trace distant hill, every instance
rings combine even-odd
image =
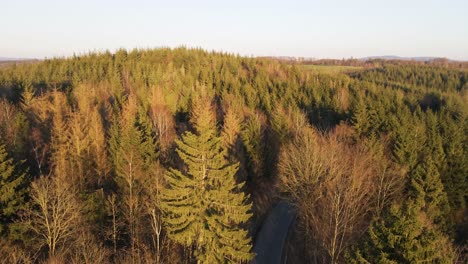
[[[279,56],[261,56],[256,58],[264,58],[277,60],[286,62],[291,63],[306,63],[316,64],[317,62],[330,61],[335,61],[337,62],[345,60],[352,60],[364,62],[368,61],[377,60],[397,61],[420,62],[433,62],[437,61],[441,62],[445,61],[446,62],[464,62],[464,60],[455,60],[442,57],[419,56],[417,57],[406,57],[391,55],[384,55],[382,56],[370,56],[359,58],[353,58],[353,57],[346,59],[347,58],[339,59],[324,59],[308,57]]]
[[[10,66],[10,65],[19,64],[34,63],[39,61],[41,60],[36,59],[18,58],[12,58],[4,57],[0,57],[0,68],[4,68]]]
[[[0,57],[0,61],[2,62],[9,61],[16,61],[19,59],[4,57]]]
[[[0,57],[0,61],[5,62],[5,61],[9,62],[14,61],[33,61],[38,59],[26,58],[16,58],[4,57]]]
[[[358,59],[363,61],[379,59],[386,60],[394,60],[413,61],[427,62],[431,61],[443,59],[447,59],[446,58],[438,57],[403,57],[391,55],[387,55],[383,56],[371,56]]]

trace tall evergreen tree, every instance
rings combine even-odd
[[[449,113],[444,113],[443,118],[442,126],[444,133],[444,147],[446,155],[447,165],[445,171],[441,171],[441,179],[444,184],[449,200],[450,205],[452,209],[464,208],[468,199],[468,178],[465,176],[468,175],[468,150],[466,142],[468,142],[468,135],[466,132],[468,128],[468,119],[462,116],[452,119]]]
[[[241,226],[251,218],[250,210],[251,204],[247,203],[248,196],[240,191],[244,183],[236,183],[234,176],[238,168],[238,164],[230,164],[225,160],[226,151],[222,146],[221,138],[217,135],[216,122],[213,110],[209,102],[202,100],[195,104],[193,117],[196,134],[187,131],[180,140],[176,140],[178,154],[188,168],[186,172],[174,169],[170,169],[165,177],[169,185],[162,191],[162,208],[165,212],[165,220],[169,236],[176,241],[187,246],[196,245],[195,256],[200,263],[221,263],[245,261],[252,259],[251,248],[251,241],[246,230]]]
[[[8,225],[12,222],[17,210],[20,208],[24,201],[25,189],[24,190],[25,178],[25,173],[18,173],[17,169],[12,158],[10,158],[0,137],[0,236],[3,236],[7,230]]]
[[[254,180],[258,180],[262,178],[265,174],[266,153],[265,136],[264,115],[260,112],[251,115],[245,123],[243,130],[242,129],[241,134],[249,161],[249,172]]]
[[[444,228],[446,224],[444,219],[450,210],[447,196],[444,190],[444,187],[440,178],[440,175],[431,157],[426,156],[421,163],[420,162],[410,174],[409,189],[409,193],[427,214],[429,218],[437,224],[441,224]]]
[[[412,124],[417,121],[414,119],[404,119],[399,121],[398,125],[393,134],[393,147],[392,151],[394,161],[400,165],[407,166],[409,170],[413,169],[416,165],[418,161],[418,155],[425,141],[425,136],[423,132],[423,127],[418,124]]]
[[[369,118],[367,106],[361,96],[359,96],[356,103],[353,114],[352,118],[352,122],[358,136],[365,135],[367,132],[369,128]]]
[[[441,172],[446,170],[446,156],[444,152],[443,145],[442,137],[440,131],[440,126],[436,115],[431,111],[427,111],[426,116],[426,132],[427,138],[425,146],[425,150],[424,150],[426,154],[431,156],[434,163],[438,171]]]

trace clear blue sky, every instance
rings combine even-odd
[[[252,0],[218,1],[195,0],[191,1],[109,0],[0,0],[0,57],[33,57],[38,58],[78,54],[88,51],[114,50],[121,47],[126,48],[175,47],[183,45],[190,47],[199,47],[210,50],[220,50],[244,55],[265,56],[299,56],[321,58],[344,58],[380,55],[419,56],[438,56],[468,60],[468,0],[403,0],[305,1],[256,1]]]

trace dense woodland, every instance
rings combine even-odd
[[[287,200],[297,208],[298,215],[288,240],[287,254],[289,263],[464,263],[468,242],[467,180],[468,170],[468,71],[462,68],[439,65],[380,63],[348,72],[328,74],[307,71],[302,66],[265,58],[249,58],[194,49],[177,48],[96,53],[7,66],[0,69],[0,255],[5,263],[247,263],[253,258],[252,245],[266,215],[279,200]]]

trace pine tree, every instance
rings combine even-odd
[[[162,193],[162,208],[165,213],[164,219],[170,237],[174,240],[187,246],[196,245],[195,256],[200,263],[222,263],[251,260],[252,256],[250,252],[251,246],[251,241],[242,225],[248,221],[252,215],[248,212],[252,205],[247,203],[248,196],[240,191],[244,184],[236,183],[234,176],[238,168],[238,164],[229,164],[225,158],[226,151],[222,146],[222,140],[217,134],[215,117],[210,104],[205,101],[199,101],[193,111],[193,117],[196,134],[187,131],[180,140],[176,140],[177,146],[177,152],[187,167],[187,173],[171,168],[166,175],[167,186]]]
[[[10,159],[5,147],[0,137],[0,235],[4,235],[7,230],[8,225],[11,223],[17,211],[22,205],[24,201],[25,190],[24,187],[26,177],[24,173],[18,173],[17,169],[11,157]]]

